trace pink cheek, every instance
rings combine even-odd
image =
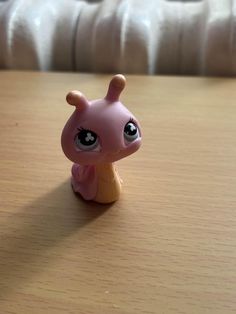
[[[134,142],[128,143],[128,145],[126,147],[126,149],[128,153],[132,153],[139,149],[139,148],[141,145],[141,138],[136,139]]]
[[[75,156],[75,162],[79,164],[85,164],[83,165],[92,164],[96,164],[103,161],[103,154],[100,152],[77,152]]]

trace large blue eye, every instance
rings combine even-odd
[[[98,147],[99,143],[97,134],[94,132],[90,130],[82,129],[75,137],[75,143],[78,149],[84,151],[90,151],[94,150]]]
[[[124,130],[124,135],[125,139],[129,142],[131,142],[138,138],[139,134],[138,129],[134,122],[130,121],[125,125]]]

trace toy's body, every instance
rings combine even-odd
[[[108,203],[116,201],[119,197],[121,189],[121,181],[117,172],[112,163],[133,153],[140,147],[141,141],[141,137],[140,128],[138,122],[130,112],[119,101],[119,96],[125,85],[125,78],[121,75],[117,75],[111,80],[107,95],[104,99],[88,102],[86,98],[79,92],[74,91],[67,95],[67,102],[77,107],[74,112],[63,129],[61,142],[64,153],[74,164],[72,168],[72,186],[74,191],[82,195],[85,200],[93,200],[100,203]]]
[[[74,164],[72,168],[72,182],[73,190],[78,193],[82,195],[85,200],[93,200],[100,203],[108,203],[116,201],[119,197],[121,189],[121,181],[112,163],[105,163],[94,166],[92,165],[86,166]]]

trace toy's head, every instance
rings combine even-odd
[[[61,140],[62,148],[67,158],[76,163],[84,165],[94,165],[100,163],[113,162],[125,157],[135,152],[141,146],[141,133],[140,126],[137,120],[119,100],[119,96],[125,86],[125,77],[121,75],[115,75],[111,80],[106,97],[102,99],[92,101],[88,101],[83,94],[77,91],[73,91],[68,94],[66,98],[68,103],[75,106],[75,110],[63,129]]]

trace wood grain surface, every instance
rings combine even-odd
[[[236,79],[222,79],[128,76],[126,89],[121,99],[139,119],[143,130],[143,144],[139,152],[116,163],[125,185],[121,199],[113,205],[105,206],[85,202],[73,194],[69,181],[71,163],[64,156],[60,147],[60,133],[73,108],[66,104],[65,95],[69,90],[80,89],[90,100],[105,95],[110,76],[78,74],[0,72],[0,313],[100,314],[209,313],[236,313]]]

